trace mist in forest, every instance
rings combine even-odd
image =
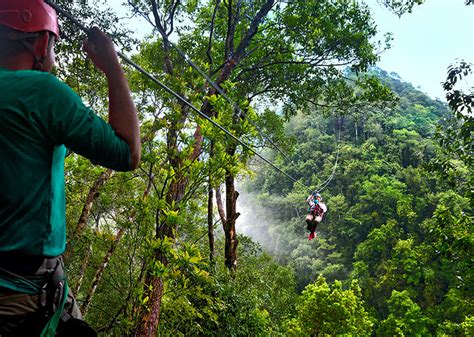
[[[243,187],[238,190],[240,194],[238,200],[237,209],[240,214],[236,222],[236,230],[238,234],[242,234],[249,237],[260,244],[264,250],[271,252],[273,250],[272,243],[272,238],[269,229],[272,225],[272,213],[270,209],[262,206],[260,202],[256,202],[257,196],[247,191]]]

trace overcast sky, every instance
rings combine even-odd
[[[463,59],[469,62],[474,62],[474,5],[468,6],[464,5],[465,0],[426,0],[425,4],[415,7],[412,13],[408,13],[399,18],[384,7],[378,4],[377,0],[365,0],[373,12],[375,21],[381,34],[392,31],[394,39],[392,43],[392,48],[383,53],[378,66],[389,72],[396,72],[404,80],[411,83],[432,97],[444,100],[444,93],[440,83],[446,79],[447,67],[457,59]],[[111,0],[107,3],[123,14],[123,8],[120,8],[123,0]],[[148,24],[135,18],[132,23],[139,30],[146,26],[148,31]],[[464,81],[463,86],[468,87],[474,86],[474,76],[471,76],[470,83]]]

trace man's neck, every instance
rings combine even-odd
[[[5,68],[11,70],[30,70],[33,68],[32,65],[33,63],[31,55],[25,54],[21,54],[14,57],[0,58],[0,66],[1,68]]]

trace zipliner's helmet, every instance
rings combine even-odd
[[[59,35],[59,29],[57,15],[54,9],[42,0],[0,0],[0,24],[21,32],[32,33],[43,31],[48,31],[54,34],[58,39]]]
[[[322,196],[318,193],[317,192],[313,192],[313,197],[316,198],[318,197],[321,198],[322,201]]]

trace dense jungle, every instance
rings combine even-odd
[[[434,100],[397,76],[375,66],[381,52],[391,46],[391,35],[376,41],[377,28],[368,8],[362,1],[340,0],[278,1],[274,0],[150,1],[131,0],[123,2],[129,16],[144,20],[152,33],[136,39],[116,12],[103,1],[56,1],[83,24],[100,26],[132,60],[184,98],[185,103],[129,65],[125,68],[141,120],[142,162],[137,170],[126,174],[104,169],[71,152],[66,161],[68,247],[65,256],[68,280],[86,320],[103,336],[474,336],[473,269],[473,119],[474,93],[457,89],[457,81],[472,74],[471,63],[451,60],[444,85],[447,101]],[[61,27],[64,37],[58,45],[57,76],[68,83],[98,114],[104,114],[107,106],[106,81],[81,52],[83,35],[71,21],[62,17]],[[307,211],[306,196],[318,189],[329,209],[311,242],[304,221]],[[389,9],[403,16],[422,1],[380,1]]]

